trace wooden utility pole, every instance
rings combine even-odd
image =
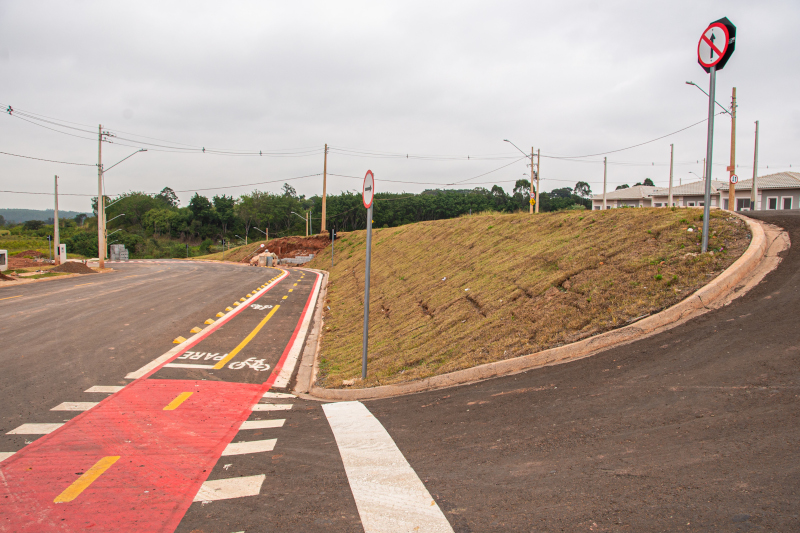
[[[603,191],[603,196],[602,209],[605,210],[607,209],[606,195],[607,181],[607,157],[604,157],[604,168]]]
[[[58,176],[55,176],[55,191],[54,214],[54,247],[55,253],[55,266],[60,264],[59,244],[60,244],[59,228],[58,205]]]
[[[670,160],[669,187],[668,196],[668,207],[672,207],[673,203],[673,191],[672,193],[673,185],[673,174],[674,148],[674,144],[669,145],[671,149]]]
[[[104,268],[105,251],[106,247],[105,242],[105,212],[103,186],[102,146],[102,125],[99,125],[98,148],[98,187],[97,210],[98,240],[98,246],[99,268]]]
[[[540,186],[540,149],[537,149],[537,154],[536,177],[536,190],[535,209],[535,213],[539,213]]]
[[[730,165],[728,168],[730,177],[736,174],[735,164],[735,146],[736,124],[736,87],[733,87],[732,92],[731,123],[732,124],[731,131]],[[730,182],[729,178],[729,207],[731,211],[736,211],[735,183]]]
[[[306,237],[310,236],[309,235],[309,214],[307,211],[306,216]]]
[[[327,166],[327,157],[328,149],[327,144],[325,144],[324,153],[323,185],[322,204],[322,212],[321,233],[325,232],[327,227],[326,222],[326,188]]]
[[[758,156],[759,125],[759,121],[755,121],[755,142],[754,157],[753,174],[751,192],[751,210],[756,210],[757,208],[756,202],[758,197],[757,190],[757,178]]]
[[[531,171],[530,194],[530,199],[534,201],[530,203],[529,208],[529,214],[534,214],[534,206],[535,202],[534,198],[535,193],[534,188],[534,179],[535,175],[534,164],[534,149],[532,146],[531,151]]]

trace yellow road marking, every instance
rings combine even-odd
[[[88,283],[87,283],[76,285],[76,287],[88,285],[92,284],[95,282],[90,282]]]
[[[285,299],[284,300],[288,298],[288,296],[285,296],[281,299]]]
[[[180,336],[173,340],[173,344],[180,344],[186,341],[186,340],[184,337]]]
[[[227,312],[234,310],[230,307],[226,307],[225,310],[225,311],[229,311]]]
[[[87,488],[101,475],[118,460],[120,459],[120,456],[106,456],[101,459],[82,475],[59,495],[54,499],[54,503],[63,503],[72,501],[76,498]]]
[[[289,289],[288,291],[289,293],[293,292],[293,289]]]
[[[192,392],[184,392],[180,394],[166,406],[162,410],[174,410],[178,407],[194,393]]]
[[[198,327],[195,327],[191,329],[190,332],[194,334],[198,333],[202,331],[202,329]]]
[[[126,276],[125,278],[139,277],[141,275],[132,275],[130,276]]]
[[[280,307],[280,305],[276,305],[270,312],[251,332],[244,340],[225,357],[216,364],[212,369],[221,369],[247,345],[256,335],[260,330],[271,318]]]
[[[204,324],[209,325],[215,323],[215,320],[214,320],[210,318],[204,322]]]
[[[15,298],[21,297],[24,295],[18,295],[16,296],[7,297],[3,298],[0,298],[0,300],[12,299]]]
[[[293,286],[297,286],[297,283],[294,283]]]
[[[223,317],[225,313],[219,312],[215,315],[219,318]]]

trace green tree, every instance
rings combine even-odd
[[[179,207],[180,202],[177,196],[173,190],[169,187],[164,187],[160,193],[156,197],[170,207]]]
[[[236,202],[232,196],[225,196],[224,194],[221,196],[214,196],[212,200],[222,232],[223,237],[226,237],[229,227],[236,221],[236,215],[234,209]]]
[[[578,181],[574,188],[573,193],[584,198],[589,198],[592,194],[591,188],[588,183],[583,181]]]

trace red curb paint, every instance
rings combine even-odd
[[[208,381],[174,380],[140,380],[128,386],[82,416],[75,419],[52,434],[44,436],[0,464],[0,531],[26,532],[65,531],[173,532],[224,449],[232,440],[260,397],[262,385]],[[102,457],[118,455],[122,457],[71,502],[55,504],[52,500]],[[179,393],[192,391],[193,395],[173,411],[163,410]]]

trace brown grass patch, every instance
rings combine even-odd
[[[603,211],[546,213],[537,216],[489,214],[373,230],[368,379],[359,387],[408,381],[540,351],[614,329],[671,306],[704,285],[735,261],[750,243],[747,225],[721,210],[712,213],[710,247],[714,254],[699,255],[703,211],[692,209],[620,209]],[[336,241],[335,267],[330,269],[330,246],[321,252],[308,266],[330,270],[318,385],[341,388],[343,379],[360,378],[365,254],[365,231],[347,233]]]

